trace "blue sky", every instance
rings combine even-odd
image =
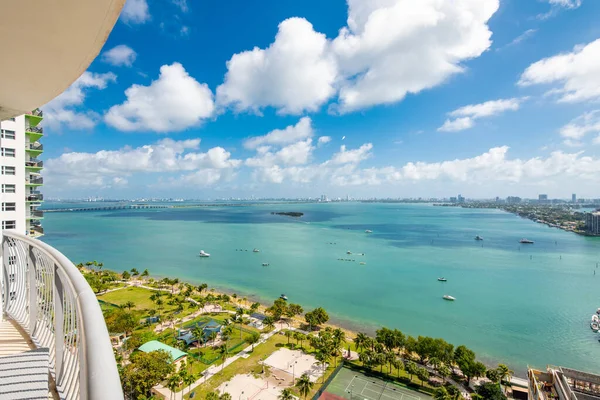
[[[273,1],[251,2],[244,1],[212,2],[185,0],[129,0],[102,51],[83,76],[61,95],[45,106],[46,194],[64,198],[90,196],[129,198],[142,196],[200,198],[263,196],[295,196],[416,197],[463,195],[468,197],[531,196],[546,192],[552,197],[569,197],[573,191],[581,197],[600,197],[600,104],[600,2],[587,0],[341,0],[289,2]]]

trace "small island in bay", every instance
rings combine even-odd
[[[305,214],[301,212],[271,212],[272,215],[279,215],[292,217],[297,218],[301,217]]]

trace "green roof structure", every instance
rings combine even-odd
[[[176,348],[174,348],[156,340],[152,340],[144,344],[137,349],[146,353],[154,351],[162,350],[168,352],[172,357],[174,362],[178,361],[181,358],[187,356],[186,353]]]

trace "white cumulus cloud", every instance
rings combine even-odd
[[[447,119],[442,126],[438,128],[438,131],[447,132],[455,132],[464,130],[472,128],[475,124],[472,117],[462,117],[460,118],[456,118],[452,120]]]
[[[514,111],[519,109],[520,105],[527,98],[512,98],[510,99],[503,99],[488,101],[483,103],[464,106],[449,113],[449,117],[453,117],[456,119],[447,119],[443,125],[437,130],[440,131],[453,132],[468,129],[475,125],[475,120],[498,115],[506,111]]]
[[[248,110],[258,112],[268,106],[276,107],[281,114],[298,114],[304,111],[315,111],[335,93],[333,86],[336,75],[336,65],[328,51],[328,43],[325,35],[314,31],[312,24],[302,18],[291,18],[282,22],[274,42],[266,49],[257,48],[233,55],[227,63],[227,71],[224,83],[217,88],[217,103],[223,106],[231,106],[238,111]]]
[[[244,146],[248,149],[256,149],[259,147],[267,145],[284,145],[308,138],[312,137],[314,133],[311,119],[308,117],[302,117],[296,125],[291,125],[283,129],[276,129],[262,136],[253,137],[248,139],[244,142]]]
[[[149,12],[148,4],[146,0],[127,0],[122,10],[120,17],[122,21],[128,24],[142,24],[150,20],[151,16]]]
[[[574,119],[560,129],[560,135],[565,138],[564,144],[571,147],[576,147],[584,145],[581,141],[587,134],[598,134],[594,141],[595,145],[600,142],[600,110],[596,110],[585,113]]]
[[[125,91],[126,101],[122,104],[111,107],[104,117],[106,123],[122,131],[152,131],[161,133],[184,130],[193,126],[198,126],[204,120],[212,116],[214,111],[213,94],[206,84],[201,84],[188,74],[180,62],[161,66],[159,78],[147,86],[134,84]]]
[[[328,39],[303,18],[291,18],[282,22],[274,42],[265,49],[256,48],[235,55],[228,61],[225,81],[217,90],[217,101],[219,105],[232,107],[237,111],[251,111],[259,113],[263,108],[272,107],[282,114],[297,114],[308,111],[315,111],[337,96],[338,100],[331,110],[341,114],[381,104],[393,103],[401,100],[409,93],[416,93],[439,85],[452,75],[464,71],[463,62],[479,56],[491,46],[491,34],[487,22],[499,7],[499,0],[455,0],[451,2],[435,0],[348,0],[348,15],[347,26],[342,28],[336,38]]]
[[[170,139],[163,139],[153,144],[132,148],[127,146],[117,150],[102,150],[94,153],[76,152],[63,153],[60,157],[49,159],[46,163],[46,173],[54,182],[64,182],[74,185],[86,178],[94,186],[101,186],[112,180],[112,184],[124,184],[125,177],[134,174],[162,173],[183,171],[189,174],[202,175],[206,171],[233,170],[239,167],[242,161],[231,158],[231,153],[220,147],[214,147],[205,152],[198,152],[200,144],[200,139],[194,139],[177,141]],[[218,176],[224,176],[230,173],[224,172]]]
[[[560,102],[577,102],[600,99],[600,38],[585,45],[576,46],[572,52],[560,54],[540,60],[532,64],[523,72],[518,83],[522,86],[543,85],[553,85],[553,88],[547,94],[558,95]]]
[[[43,125],[51,129],[60,129],[62,125],[72,129],[90,129],[94,127],[100,118],[98,114],[92,111],[84,111],[80,110],[84,104],[87,92],[92,89],[101,90],[106,88],[109,83],[116,81],[116,75],[112,73],[95,73],[86,71],[66,90],[61,94],[42,107],[44,111],[44,120]]]
[[[126,66],[131,67],[137,56],[137,53],[131,48],[126,45],[118,45],[103,53],[101,57],[102,61],[110,64],[116,66]]]
[[[331,142],[332,138],[329,136],[322,136],[318,138],[318,145],[323,145],[328,143]]]
[[[332,157],[330,163],[337,164],[358,163],[369,158],[371,155],[371,151],[373,147],[372,143],[366,143],[361,146],[357,149],[348,150],[345,145],[342,145],[339,152],[335,153]]]
[[[415,93],[437,86],[452,75],[463,71],[462,62],[479,56],[490,47],[492,34],[486,24],[499,7],[499,0],[462,0],[452,1],[424,0],[418,1],[396,0],[349,0],[348,27],[342,29],[339,35],[333,42],[333,49],[339,61],[343,82],[339,94],[339,112],[347,112],[379,104],[392,103],[401,100],[409,93]]]

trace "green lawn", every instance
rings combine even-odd
[[[127,288],[118,290],[98,296],[98,298],[106,302],[121,305],[131,300],[135,304],[135,308],[139,310],[150,309],[156,308],[155,303],[150,300],[150,297],[155,291],[137,287],[129,287]],[[166,296],[162,296],[163,300],[166,304]],[[164,304],[165,307],[173,307]]]

